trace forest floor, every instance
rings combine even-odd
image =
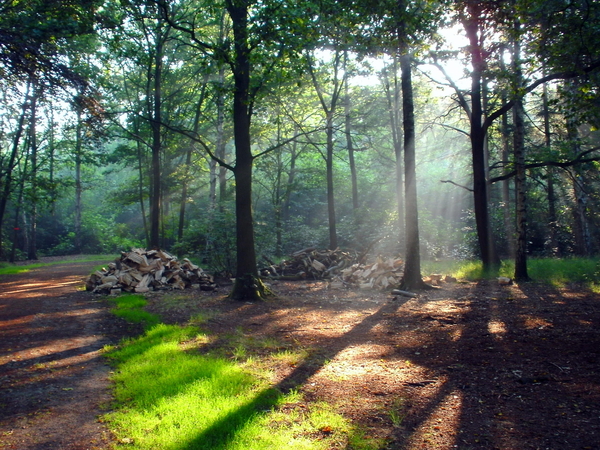
[[[261,304],[227,301],[228,285],[209,293],[192,290],[149,294],[148,311],[160,314],[164,322],[184,324],[199,314],[208,319],[201,327],[216,338],[213,346],[232,342],[276,342],[277,349],[304,350],[305,359],[283,361],[273,369],[273,382],[282,390],[294,388],[303,394],[303,402],[326,401],[369,435],[386,441],[386,449],[600,449],[600,296],[577,286],[559,289],[533,282],[501,287],[492,280],[475,283],[449,283],[413,298],[395,298],[386,293],[363,290],[329,289],[325,281],[273,283],[274,298]],[[52,449],[76,450],[110,448],[111,435],[98,418],[110,400],[109,370],[98,351],[106,344],[113,343],[132,331],[110,315],[104,298],[77,289],[94,262],[43,267],[27,274],[0,277],[0,448],[25,450]],[[301,402],[285,408],[304,408]]]

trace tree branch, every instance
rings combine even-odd
[[[564,169],[579,164],[591,162],[600,161],[600,155],[595,157],[587,158],[582,157],[600,149],[600,147],[595,147],[581,153],[573,160],[561,162],[559,161],[546,161],[526,164],[524,169],[530,169],[542,167],[558,167]],[[516,172],[515,170],[512,171],[500,176],[489,179],[488,183],[490,184],[509,179],[515,176]]]
[[[456,183],[450,180],[440,180],[441,183],[448,183],[464,189],[470,192],[474,192],[474,190],[473,189]]]

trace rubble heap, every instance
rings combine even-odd
[[[196,286],[203,290],[210,291],[215,289],[216,285],[211,275],[207,274],[199,267],[186,258],[178,261],[176,257],[161,250],[132,249],[132,252],[122,252],[121,257],[108,265],[108,268],[92,273],[86,283],[86,290],[97,293],[116,294],[124,291],[128,292],[143,293],[152,290],[183,289]]]
[[[341,274],[332,281],[331,287],[340,287],[343,285],[353,285],[362,288],[385,289],[399,285],[403,274],[404,263],[401,259],[387,258],[379,256],[375,262],[371,264],[355,264],[348,268],[341,271]]]
[[[314,279],[322,279],[331,278],[333,274],[339,273],[343,269],[353,264],[356,258],[349,253],[338,249],[334,250],[319,250],[313,247],[294,252],[289,259],[285,260],[278,264],[273,264],[268,258],[264,257],[271,265],[260,270],[260,275],[265,278],[291,280]]]
[[[292,254],[290,258],[276,265],[272,263],[260,271],[261,275],[266,278],[284,280],[321,279],[330,280],[330,288],[352,287],[384,289],[400,284],[403,268],[403,261],[399,259],[379,257],[373,264],[358,264],[358,257],[348,252],[344,252],[338,249],[334,250],[318,250],[311,247]]]

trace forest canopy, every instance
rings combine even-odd
[[[527,279],[527,256],[593,256],[600,250],[598,179],[600,108],[600,5],[596,2],[551,0],[475,1],[399,1],[151,0],[4,1],[0,11],[0,259],[12,261],[46,255],[127,251],[133,247],[158,248],[196,259],[207,270],[237,277],[239,298],[265,293],[255,282],[259,259],[276,260],[305,247],[339,249],[401,257],[420,279],[420,259],[478,258],[491,270],[506,258],[516,259],[516,278]]]

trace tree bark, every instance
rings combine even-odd
[[[160,248],[161,202],[161,189],[162,185],[161,176],[161,163],[162,141],[161,137],[162,123],[162,80],[164,49],[162,19],[158,18],[158,23],[156,33],[154,63],[153,70],[152,107],[150,124],[152,132],[151,157],[151,182],[150,211],[150,237],[149,246],[152,248]]]
[[[562,253],[558,241],[557,230],[558,222],[556,208],[556,197],[554,183],[554,168],[549,167],[546,169],[547,177],[548,214],[550,253],[555,256],[560,256]],[[545,145],[548,151],[551,151],[552,142],[550,120],[550,114],[548,94],[548,87],[547,83],[544,83],[543,88],[543,109],[542,111],[544,127],[544,135]]]
[[[486,176],[485,147],[486,131],[483,126],[482,87],[482,80],[485,63],[479,37],[480,32],[479,25],[480,15],[477,4],[473,2],[468,4],[468,14],[464,21],[464,27],[470,43],[469,48],[472,66],[471,81],[471,103],[470,136],[472,156],[474,208],[480,256],[485,273],[495,271],[499,268],[500,262],[496,253],[494,241],[491,231],[488,207],[488,185]]]
[[[430,287],[422,281],[420,262],[420,247],[416,174],[416,136],[414,110],[414,98],[412,84],[412,77],[411,56],[408,50],[409,37],[406,31],[406,26],[404,20],[400,19],[397,26],[400,56],[401,86],[402,97],[404,165],[405,199],[405,232],[406,252],[403,276],[400,286],[402,290],[415,290]],[[397,7],[400,14],[405,12],[405,0],[398,0]]]
[[[502,195],[504,228],[508,247],[508,256],[513,259],[515,254],[514,243],[514,229],[511,210],[510,179],[502,180]],[[502,114],[501,123],[502,147],[502,160],[508,165],[510,154],[510,144],[509,140],[510,134],[508,122],[508,113]],[[508,171],[508,167],[505,167],[504,171],[505,175]]]
[[[399,234],[398,238],[399,246],[399,253],[404,256],[405,250],[405,213],[404,190],[403,140],[402,128],[400,125],[400,94],[398,86],[398,68],[397,57],[394,56],[392,68],[393,80],[391,80],[388,72],[388,68],[384,69],[385,88],[386,92],[392,137],[393,149],[394,147],[396,181],[395,185],[396,189],[396,199],[397,205]]]
[[[333,114],[330,110],[327,115],[326,124],[327,143],[326,156],[326,173],[328,214],[329,236],[329,249],[334,250],[338,247],[337,238],[336,222],[335,203],[333,172],[333,155],[334,151],[333,132]]]
[[[83,120],[82,105],[80,104],[78,99],[76,99],[76,116],[77,120],[76,127],[75,158],[75,189],[74,234],[74,244],[75,252],[79,254],[82,250],[82,242],[81,238],[82,226],[82,194],[83,188],[81,176],[82,157],[83,147],[83,133],[82,129],[83,125]]]
[[[270,293],[258,276],[258,272],[255,249],[252,207],[252,174],[253,156],[251,151],[250,128],[251,121],[250,76],[251,70],[250,57],[250,50],[248,42],[248,6],[244,0],[226,0],[226,6],[232,21],[234,37],[234,60],[232,65],[234,81],[233,116],[236,163],[234,169],[235,184],[236,238],[237,259],[236,278],[230,297],[237,300],[259,300]]]
[[[584,187],[584,183],[580,167],[573,167],[571,170],[571,177],[573,185],[574,202],[573,209],[574,224],[573,228],[575,244],[575,253],[579,256],[588,257],[592,247],[591,238],[587,216],[587,204],[589,200],[589,196]],[[567,119],[567,133],[575,156],[581,152],[579,138],[579,132],[575,123]]]
[[[344,51],[344,58],[345,96],[344,102],[345,112],[345,133],[351,177],[352,200],[353,210],[356,212],[359,206],[357,172],[355,161],[354,149],[351,131],[351,101],[349,92],[347,60],[347,51]]]
[[[514,129],[513,140],[513,148],[516,174],[515,179],[516,201],[516,230],[517,234],[515,258],[515,269],[514,278],[518,281],[525,281],[529,280],[527,265],[527,210],[526,187],[525,148],[525,114],[522,96],[518,97],[515,102],[513,109],[513,125]],[[513,76],[515,77],[514,90],[516,96],[523,85],[523,80],[521,62],[521,48],[519,39],[521,34],[520,29],[520,23],[515,19],[514,28],[515,34],[513,43],[512,62]]]
[[[420,249],[416,175],[416,142],[414,111],[414,102],[412,86],[411,65],[411,56],[403,53],[400,57],[403,114],[404,148],[405,201],[406,247],[405,263],[403,277],[400,288],[404,290],[412,290],[425,288],[425,284],[422,280],[420,261]]]
[[[30,216],[28,248],[28,260],[37,260],[37,179],[38,161],[37,124],[37,98],[39,94],[39,90],[34,88],[34,94],[32,98],[29,128],[29,140],[31,168],[30,179],[31,177],[30,188],[31,192],[30,196]]]
[[[326,141],[326,152],[325,156],[326,166],[326,179],[327,193],[328,215],[329,239],[329,248],[334,251],[338,246],[337,239],[336,220],[333,169],[334,143],[334,117],[344,81],[340,82],[338,75],[340,60],[340,52],[336,49],[334,57],[334,65],[333,88],[331,95],[330,103],[327,104],[322,88],[315,73],[311,58],[308,58],[308,68],[318,97],[325,115]]]
[[[6,206],[11,193],[12,185],[12,176],[15,165],[16,158],[24,129],[24,126],[26,114],[29,107],[31,83],[28,83],[16,128],[9,159],[6,166],[5,173],[0,172],[0,180],[3,184],[0,199],[0,231],[4,221],[4,215],[6,210]],[[0,256],[3,256],[3,246],[0,232]]]

